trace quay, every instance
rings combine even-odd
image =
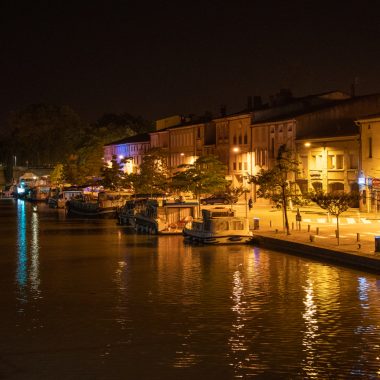
[[[336,236],[336,217],[329,217],[322,209],[315,207],[306,207],[301,209],[302,221],[299,225],[295,219],[296,211],[292,210],[288,211],[290,228],[290,236],[283,230],[282,217],[282,212],[265,207],[260,207],[250,212],[250,218],[257,218],[260,222],[260,228],[253,231],[253,243],[266,248],[346,266],[361,270],[380,273],[380,215],[376,214],[360,213],[356,210],[350,210],[342,214],[340,218],[340,231],[339,246]]]

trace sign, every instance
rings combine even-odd
[[[372,187],[375,189],[380,189],[380,179],[378,178],[372,178]]]

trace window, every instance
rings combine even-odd
[[[368,140],[368,157],[371,158],[372,158],[372,137],[369,137]]]
[[[244,170],[248,170],[248,166],[247,162],[244,162]]]
[[[241,172],[242,168],[242,162],[239,162],[239,169]]]
[[[239,135],[239,144],[242,144],[242,137],[243,136]]]
[[[236,135],[234,135],[233,138],[233,144],[236,144],[237,140]]]
[[[274,142],[274,138],[272,138],[271,141],[271,158],[274,158],[275,153]]]
[[[244,144],[247,144],[248,143],[247,139],[247,135],[245,133],[244,138]]]
[[[201,128],[199,127],[197,127],[197,138],[200,139],[201,137]]]
[[[237,171],[236,170],[236,166],[237,168],[236,163],[235,161],[233,164],[233,170]]]
[[[328,169],[343,169],[343,155],[339,154],[337,155],[328,155]]]
[[[349,155],[350,165],[350,169],[358,169],[358,157],[356,155],[352,154]]]

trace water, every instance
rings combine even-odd
[[[380,369],[380,283],[377,276],[249,246],[211,247],[184,245],[181,236],[156,237],[132,234],[126,227],[117,227],[114,221],[66,219],[63,211],[52,210],[41,204],[37,213],[33,212],[30,204],[19,201],[0,201],[0,378],[9,379],[248,379],[317,379],[378,378]]]

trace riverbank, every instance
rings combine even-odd
[[[265,207],[255,207],[250,214],[253,229],[253,218],[259,218],[259,230],[253,230],[255,244],[271,249],[283,251],[294,254],[348,266],[363,270],[380,273],[380,252],[376,252],[376,246],[377,236],[380,236],[380,214],[361,213],[356,209],[351,209],[341,215],[340,220],[339,245],[336,236],[336,218],[330,216],[323,210],[318,207],[308,206],[300,209],[302,220],[299,224],[296,219],[296,210],[289,210],[290,236],[283,231],[282,210],[277,210]]]

